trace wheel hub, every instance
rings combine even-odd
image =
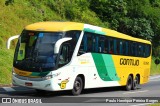
[[[77,92],[80,88],[80,82],[76,81],[75,84],[75,88]]]

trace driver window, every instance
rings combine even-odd
[[[59,65],[57,66],[61,67],[65,65],[69,62],[69,57],[70,59],[69,54],[69,45],[66,44],[62,45],[62,46],[59,58]]]

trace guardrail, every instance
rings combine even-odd
[[[8,50],[9,48],[10,50],[10,44],[12,40],[16,39],[21,35],[17,35],[10,37],[7,41],[7,46],[6,44]]]

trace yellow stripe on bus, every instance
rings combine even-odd
[[[32,73],[33,72],[23,71],[16,68],[14,68],[14,72],[19,75],[22,76],[30,76]]]

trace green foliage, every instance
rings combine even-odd
[[[144,13],[142,12],[146,11],[142,9],[150,4],[148,0],[125,0],[127,3],[127,8],[128,12],[127,16],[134,18],[143,18],[144,17]]]
[[[6,0],[5,3],[6,7],[7,6],[14,3],[14,0]]]
[[[156,58],[160,58],[160,46],[156,46],[158,47],[153,48],[153,53]]]
[[[9,50],[1,48],[0,51],[0,84],[10,84],[11,82],[11,72],[12,66],[13,54],[13,50]]]
[[[160,43],[157,39],[160,35],[160,8],[159,6],[160,0],[105,0],[65,0],[33,0],[29,1],[23,0],[7,0],[4,2],[0,3],[2,4],[6,4],[4,3],[9,2],[13,4],[6,7],[5,5],[1,6],[4,11],[0,14],[1,15],[0,19],[2,19],[2,25],[0,22],[0,30],[4,30],[1,35],[3,40],[8,38],[3,36],[6,35],[12,35],[15,33],[20,33],[20,32],[25,25],[35,22],[40,21],[49,21],[58,20],[63,21],[67,20],[72,21],[82,22],[91,24],[105,27],[109,27],[123,33],[125,33],[129,35],[153,41],[153,44],[155,47],[160,44]],[[18,21],[18,20],[21,21],[19,26],[13,27],[14,23]],[[5,24],[10,25],[9,27],[4,26]],[[6,21],[7,18],[11,20],[12,21]],[[13,32],[8,29],[13,28]],[[5,42],[0,41],[1,44]],[[12,12],[9,11],[11,10]],[[18,31],[16,30],[19,29]]]
[[[160,106],[160,103],[155,103],[154,104],[150,104],[147,106]]]
[[[108,24],[106,23],[102,23],[98,16],[93,12],[89,10],[89,2],[88,2],[85,0],[51,0],[53,1],[49,0],[48,1],[47,5],[51,8],[49,9],[51,9],[61,16],[63,20],[67,20],[81,22],[93,24],[93,25],[104,26],[106,27]]]
[[[160,0],[149,0],[152,6],[155,7],[160,7]]]
[[[96,13],[100,18],[101,19],[103,20],[101,21],[111,21],[115,19],[117,20],[118,19],[125,16],[127,13],[126,6],[126,2],[123,1],[125,0],[91,0],[90,7],[95,13],[96,11]]]
[[[160,8],[159,6],[160,0],[90,0],[90,9],[94,11],[103,22],[107,22],[109,23],[109,27],[123,33],[125,33],[132,36],[145,39],[152,41],[154,45],[158,44],[159,45],[160,44],[156,38],[158,38],[160,35]]]
[[[151,22],[150,21],[145,19],[146,18],[136,18],[134,19],[126,19],[122,21],[123,24],[122,25],[123,27],[120,26],[118,30],[121,30],[121,32],[126,33],[135,37],[141,38],[149,40],[152,40],[152,38],[154,35],[154,33],[151,26]],[[126,29],[123,29],[124,28]]]
[[[154,57],[152,57],[151,64],[151,69],[150,74],[153,75],[160,74],[160,64],[158,65],[157,65],[154,63],[156,58]]]

